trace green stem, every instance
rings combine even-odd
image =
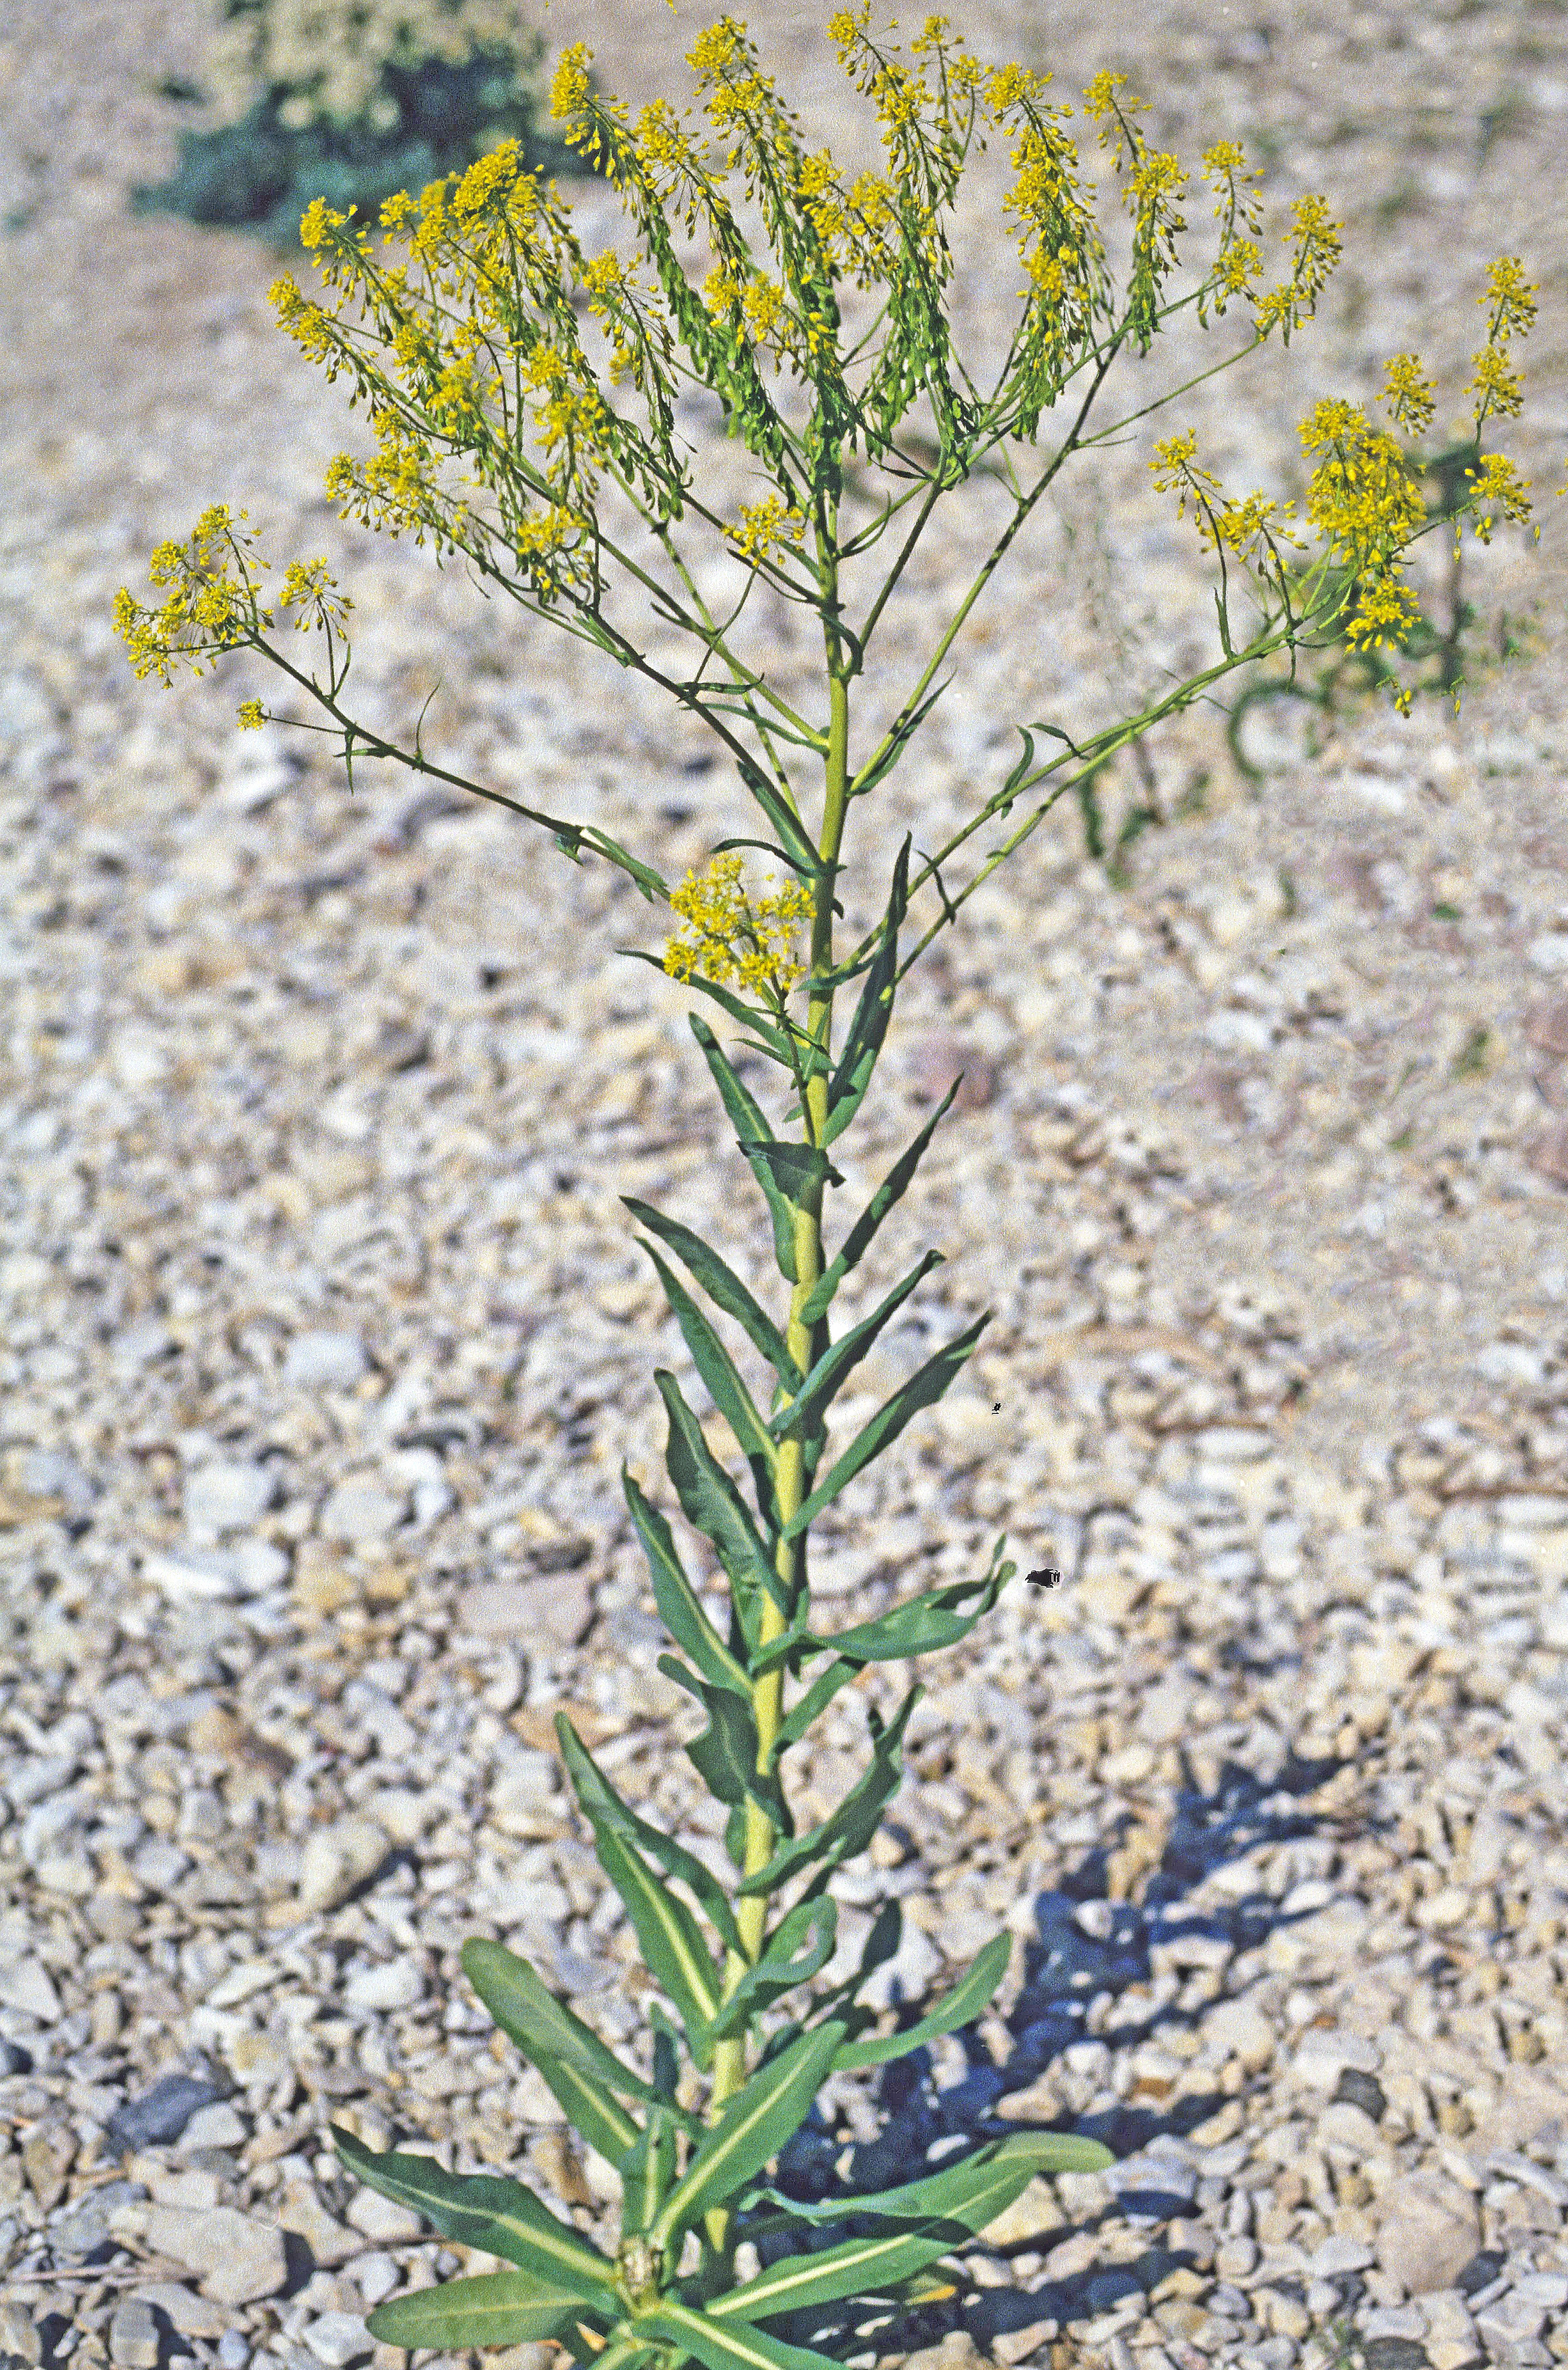
[[[830,1046],[834,989],[821,984],[833,970],[834,890],[848,805],[848,681],[837,626],[836,507],[819,506],[817,535],[826,587],[822,609],[832,715],[825,773],[823,832],[818,853],[826,868],[813,910],[807,1038],[825,1053]],[[819,1178],[805,1192],[794,1214],[795,1271],[787,1339],[790,1355],[804,1375],[827,1347],[826,1313],[808,1324],[801,1313],[824,1271],[822,1213],[824,1179]],[[737,1900],[736,1916],[744,1952],[729,1951],[723,1997],[730,1997],[762,1951],[770,1898],[758,1893]],[[753,1706],[758,1742],[757,1772],[769,1773],[782,1720],[784,1667],[781,1663],[753,1682]],[[736,2035],[715,2045],[709,2122],[715,2123],[746,2079],[746,2035]],[[797,1434],[780,1445],[776,1485],[781,1524],[786,1526],[806,1500],[805,1444]],[[766,1867],[776,1847],[773,1824],[757,1801],[747,1799],[744,1875],[749,1878]],[[822,1145],[826,1129],[828,1077],[821,1068],[806,1083],[801,1106],[807,1144]],[[808,1531],[778,1545],[776,1569],[792,1605],[804,1581]],[[732,2266],[733,2243],[732,2209],[719,2206],[705,2216],[709,2262]],[[759,1641],[766,1647],[785,1633],[787,1619],[772,1598],[764,1598]]]

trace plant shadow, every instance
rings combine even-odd
[[[1111,1847],[1095,1846],[1056,1888],[1034,1896],[1022,1985],[1004,2021],[1012,2045],[999,2065],[974,2022],[957,2034],[967,2065],[962,2079],[938,2090],[929,2047],[889,2063],[875,2080],[876,2136],[850,2141],[818,2104],[779,2158],[777,2187],[804,2203],[845,2201],[845,2219],[812,2232],[811,2249],[875,2233],[876,2223],[853,2215],[853,2198],[962,2161],[976,2146],[1017,2132],[1064,2131],[1102,2142],[1115,2156],[1083,2202],[1071,2175],[1056,2177],[1066,2220],[1043,2235],[988,2244],[981,2238],[940,2269],[950,2293],[928,2303],[824,2307],[769,2324],[779,2337],[857,2365],[927,2351],[958,2331],[981,2353],[1011,2363],[1055,2332],[1110,2312],[1129,2295],[1150,2293],[1179,2268],[1205,2272],[1213,2259],[1192,2223],[1216,2205],[1251,2152],[1242,2134],[1205,2146],[1188,2137],[1230,2103],[1216,2069],[1213,2088],[1164,2100],[1112,2091],[1109,2065],[1074,2065],[1068,2054],[1086,2040],[1090,2003],[1108,1994],[1111,2018],[1125,1992],[1150,1984],[1153,1950],[1184,1976],[1180,1994],[1113,2031],[1116,2049],[1133,2049],[1157,2035],[1193,2031],[1220,1996],[1229,1967],[1313,1909],[1290,1910],[1261,1890],[1200,1911],[1185,1906],[1216,1869],[1259,1847],[1343,1830],[1332,1814],[1309,1809],[1307,1801],[1344,1765],[1336,1757],[1288,1760],[1269,1778],[1228,1759],[1205,1795],[1184,1753],[1173,1819],[1163,1855],[1136,1901],[1108,1897]],[[1071,2247],[1072,2270],[1040,2277],[1043,2263],[1077,2240],[1115,2235],[1118,2261],[1104,2261],[1093,2246]],[[1000,2113],[1003,2101],[1051,2077],[1052,2096],[1040,2111]],[[971,2267],[980,2258],[998,2281],[1024,2256],[1027,2287],[974,2281]],[[914,2025],[929,2003],[905,2003],[894,1986],[900,2031]],[[1357,2302],[1364,2284],[1353,2274],[1341,2284],[1346,2308]],[[757,2249],[765,2264],[786,2249],[778,2240]],[[1220,1990],[1189,1980],[1211,1969]]]

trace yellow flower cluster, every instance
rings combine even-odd
[[[1473,413],[1478,431],[1491,413],[1516,417],[1522,406],[1521,382],[1510,367],[1508,341],[1513,335],[1528,335],[1536,318],[1535,284],[1523,282],[1521,259],[1504,257],[1490,266],[1486,293],[1475,301],[1493,309],[1486,345],[1473,356],[1474,376],[1464,391],[1481,395]]]
[[[125,587],[117,592],[111,614],[138,680],[155,673],[165,688],[171,687],[170,660],[187,658],[199,676],[201,657],[212,656],[211,673],[225,651],[257,643],[262,630],[273,625],[273,612],[258,607],[248,550],[257,538],[236,525],[226,505],[213,505],[203,511],[186,546],[168,541],[156,549],[148,569],[152,583],[177,587],[161,608],[143,608]],[[286,570],[281,604],[298,608],[295,629],[340,627],[353,602],[339,592],[323,557],[309,563],[291,562]],[[265,720],[259,701],[246,702],[238,711],[241,726],[257,727]],[[238,566],[238,581],[230,574],[231,561]]]
[[[813,919],[813,904],[809,890],[792,882],[779,897],[763,900],[754,907],[740,886],[741,858],[736,853],[713,857],[703,878],[691,873],[671,897],[672,906],[696,936],[696,945],[673,938],[666,950],[663,966],[667,974],[684,982],[697,969],[720,985],[738,975],[742,987],[772,995],[780,1010],[785,997],[805,974],[806,965],[793,956],[781,962],[777,959],[789,948],[792,923]]]
[[[730,538],[748,562],[755,565],[773,548],[781,534],[798,548],[803,539],[805,514],[796,504],[786,508],[778,495],[769,495],[762,503],[741,506],[742,528],[731,531]]]
[[[1292,205],[1291,221],[1297,246],[1290,281],[1267,292],[1254,310],[1254,325],[1259,340],[1265,339],[1277,322],[1282,328],[1284,344],[1288,347],[1291,328],[1315,315],[1317,300],[1343,251],[1338,234],[1342,225],[1330,219],[1323,197],[1309,193]]]

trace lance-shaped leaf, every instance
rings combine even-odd
[[[673,2182],[676,2168],[675,2118],[666,2110],[658,2106],[650,2110],[647,2125],[619,2169],[622,2183],[621,2238],[646,2232],[655,2219]]]
[[[639,2127],[615,2094],[651,2099],[656,2095],[640,2077],[623,2065],[596,2035],[557,2000],[530,1966],[499,1943],[475,1937],[464,1944],[460,1960],[465,1973],[491,2018],[542,2076],[576,2129],[609,2162],[616,2165],[638,2138]]]
[[[708,2029],[719,2004],[721,1985],[693,1914],[641,1856],[606,1827],[595,1831],[596,1856],[624,1903],[636,1931],[645,1962],[673,2001],[681,2019],[695,2064],[707,2072],[712,2061]]]
[[[748,1006],[728,989],[695,972],[679,984],[709,996],[744,1027],[753,1030],[760,1041],[758,1049],[787,1069],[790,1068],[790,1040],[784,1030],[774,1026],[766,1015]],[[642,949],[617,948],[614,951],[645,962],[667,977],[662,959]],[[802,1058],[798,1048],[796,1058]]]
[[[903,751],[928,712],[954,679],[949,676],[904,723],[894,730],[882,753],[874,756],[849,786],[847,794],[849,799],[867,794],[882,781],[896,764]]]
[[[525,2185],[500,2174],[462,2176],[446,2172],[433,2157],[395,2151],[374,2153],[344,2128],[329,2126],[338,2152],[356,2178],[388,2197],[421,2213],[445,2238],[503,2258],[543,2283],[551,2295],[568,2291],[589,2307],[620,2312],[615,2265],[569,2226],[559,2222]]]
[[[807,1191],[823,1179],[839,1187],[845,1179],[820,1148],[812,1145],[742,1138],[740,1147],[755,1167],[759,1161],[765,1166],[775,1186],[791,1211],[802,1204]]]
[[[888,1442],[898,1435],[915,1414],[941,1398],[973,1351],[982,1331],[991,1320],[992,1312],[986,1312],[970,1328],[939,1351],[873,1417],[816,1489],[781,1529],[780,1537],[788,1541],[808,1526]]]
[[[816,883],[827,869],[801,823],[774,786],[750,759],[742,754],[737,763],[746,788],[767,814],[796,865]]]
[[[807,1733],[829,1701],[865,1667],[861,1661],[843,1659],[836,1662],[819,1675],[780,1725],[776,1737],[772,1758],[775,1767],[782,1754]]]
[[[966,2224],[969,2236],[988,2226],[1036,2173],[1101,2170],[1114,2160],[1113,2152],[1101,2143],[1070,2134],[1019,2133],[981,2146],[958,2164],[887,2191],[843,2195],[813,2204],[801,2203],[772,2187],[761,2186],[748,2192],[748,2206],[754,2200],[776,2203],[781,2210],[781,2221],[816,2226],[839,2224],[860,2216],[915,2223],[937,2215]],[[993,2203],[987,2175],[1000,2166],[1017,2184],[1003,2204]]]
[[[825,1313],[845,1276],[858,1264],[888,1212],[905,1192],[936,1129],[958,1092],[963,1078],[955,1080],[924,1128],[891,1170],[851,1228],[843,1246],[812,1290],[801,1311],[801,1322],[810,1325]]]
[[[456,2280],[418,2291],[380,2305],[366,2319],[366,2332],[380,2342],[413,2349],[459,2350],[540,2341],[557,2337],[584,2313],[583,2299],[568,2291],[553,2288],[528,2272],[512,2272]]]
[[[709,1729],[683,1748],[715,1799],[732,1807],[749,1798],[756,1800],[777,1829],[793,1835],[793,1817],[776,1778],[768,1770],[759,1770],[760,1742],[750,1696],[704,1683],[671,1655],[660,1655],[656,1667],[702,1703],[709,1717]]]
[[[743,1946],[726,1893],[707,1865],[680,1843],[640,1817],[616,1791],[576,1735],[564,1713],[557,1713],[554,1725],[559,1746],[580,1803],[596,1832],[601,1825],[628,1844],[650,1852],[670,1876],[687,1884],[728,1947],[740,1950]]]
[[[688,1023],[701,1048],[743,1148],[773,1139],[764,1112],[736,1076],[711,1030],[697,1013],[688,1014]],[[776,1258],[781,1275],[792,1285],[796,1281],[793,1213],[787,1198],[775,1182],[769,1168],[754,1151],[746,1152],[750,1164],[767,1200],[773,1223]]]
[[[777,1447],[732,1357],[699,1308],[651,1243],[640,1243],[657,1270],[666,1295],[700,1375],[752,1467],[765,1520],[772,1521],[777,1511],[774,1483],[778,1463]]]
[[[721,1997],[721,1980],[692,1912],[611,1822],[593,1814],[584,1801],[583,1808],[594,1822],[596,1856],[628,1910],[647,1963],[677,2008],[695,2062],[705,2071],[712,2060],[706,2031]],[[568,1727],[563,1716],[557,1717],[558,1735]]]
[[[800,1633],[760,1651],[754,1666],[758,1676],[780,1663],[830,1652],[846,1659],[857,1669],[868,1662],[917,1657],[950,1646],[963,1639],[995,1605],[1003,1587],[1018,1568],[1009,1563],[998,1569],[994,1565],[985,1577],[951,1582],[924,1593],[876,1619],[825,1637]],[[962,1601],[979,1593],[979,1602],[965,1615],[955,1610]]]
[[[728,1577],[748,1651],[755,1652],[760,1639],[763,1599],[769,1596],[787,1618],[790,1611],[785,1584],[775,1570],[768,1551],[732,1478],[713,1456],[696,1416],[684,1400],[678,1383],[669,1370],[654,1369],[654,1379],[670,1419],[664,1463],[688,1522],[711,1542]]]
[[[836,2070],[847,2070],[889,2063],[905,2055],[928,2041],[960,2029],[979,2016],[995,1994],[1006,1972],[1010,1950],[1010,1938],[1003,1932],[986,1946],[964,1978],[940,2005],[906,2031],[874,2040],[848,2042],[836,2061]]]
[[[672,1636],[712,1682],[744,1691],[750,1685],[747,1672],[720,1638],[698,1599],[681,1562],[666,1518],[648,1501],[628,1467],[622,1466],[623,1490],[645,1550],[659,1611]]]
[[[829,1347],[812,1367],[792,1403],[769,1420],[768,1430],[774,1439],[782,1442],[814,1423],[824,1413],[847,1374],[870,1350],[878,1335],[932,1268],[946,1261],[940,1252],[931,1248],[870,1316]]]
[[[799,2129],[847,2029],[842,2020],[831,2020],[798,2036],[775,2057],[760,2065],[744,2088],[727,2102],[720,2118],[698,2147],[685,2173],[663,2203],[651,2236],[669,2257],[672,2240],[712,2206],[725,2203],[778,2153]]]
[[[763,1956],[743,1977],[731,1999],[721,2008],[711,2027],[715,2041],[746,2031],[753,2018],[783,1994],[815,1975],[832,1955],[836,1945],[837,1904],[831,1897],[799,1904],[782,1917],[767,1942]]]
[[[863,1945],[859,1968],[855,1973],[817,1998],[816,2010],[820,2015],[850,2016],[858,2020],[856,2032],[849,2035],[846,2044],[857,2038],[859,2032],[876,2021],[876,2012],[864,2005],[850,2007],[847,2006],[875,1970],[897,1955],[902,1937],[902,1909],[896,1897],[882,1903]]]
[[[691,1229],[660,1213],[640,1199],[624,1195],[620,1198],[638,1221],[661,1237],[680,1257],[716,1306],[737,1320],[777,1374],[785,1388],[797,1390],[802,1376],[783,1336],[742,1281]]]
[[[635,2325],[640,2335],[662,2342],[697,2359],[705,2370],[825,2370],[826,2357],[818,2352],[789,2344],[778,2338],[742,2323],[718,2324],[706,2314],[666,2299],[658,2310],[640,2317]]]
[[[895,862],[882,944],[860,995],[841,1057],[829,1087],[824,1144],[831,1144],[852,1121],[863,1099],[881,1053],[892,1014],[895,985],[897,934],[907,907],[906,876],[912,834],[907,834]]]
[[[742,1896],[774,1892],[799,1870],[819,1861],[825,1863],[822,1881],[835,1868],[864,1848],[880,1822],[882,1809],[903,1781],[899,1755],[905,1726],[925,1689],[917,1685],[909,1691],[890,1726],[884,1731],[875,1707],[868,1704],[867,1716],[874,1744],[870,1766],[826,1822],[786,1845],[760,1871],[744,1879],[737,1890]]]

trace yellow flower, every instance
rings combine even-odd
[[[1516,523],[1527,523],[1533,511],[1526,490],[1530,481],[1521,479],[1509,457],[1497,454],[1485,456],[1479,470],[1465,473],[1475,482],[1473,523],[1478,536],[1487,546],[1497,523],[1495,516],[1479,506],[1501,503],[1505,519]]]
[[[1509,367],[1507,347],[1489,344],[1472,357],[1475,374],[1463,392],[1480,391],[1482,398],[1473,410],[1478,430],[1493,411],[1505,415],[1517,415],[1521,408],[1522,396],[1520,379]]]
[[[662,965],[669,976],[687,980],[695,968],[721,985],[737,975],[743,988],[771,994],[778,1005],[805,973],[806,966],[793,956],[781,964],[776,958],[789,946],[791,923],[813,916],[812,894],[797,881],[790,885],[779,898],[765,899],[754,907],[740,885],[741,860],[737,853],[713,857],[704,878],[689,872],[683,885],[672,893],[671,905],[696,935],[696,944],[671,940]]]
[[[1414,434],[1421,434],[1430,423],[1435,408],[1432,385],[1422,375],[1419,355],[1401,353],[1387,362],[1383,399],[1398,423]]]
[[[242,704],[237,710],[237,719],[241,729],[260,729],[266,721],[266,712],[259,699],[251,699]]]
[[[771,550],[781,534],[799,548],[803,537],[805,514],[793,503],[787,510],[778,494],[770,494],[761,504],[741,505],[742,529],[731,530],[731,539],[739,546],[742,556],[754,566]]]

